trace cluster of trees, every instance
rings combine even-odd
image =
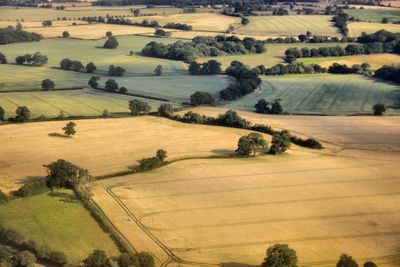
[[[211,104],[215,102],[213,98],[209,93],[200,91],[198,91],[196,92],[190,96],[190,101],[192,105],[196,106],[200,105],[204,105]]]
[[[92,62],[89,62],[85,68],[81,61],[75,60],[71,60],[68,58],[64,58],[60,63],[60,68],[64,70],[76,71],[77,72],[82,72],[84,71],[88,73],[92,73],[97,69],[96,65]]]
[[[330,47],[326,47],[314,48],[310,49],[306,47],[300,49],[295,47],[296,48],[290,48],[285,51],[286,58],[314,57],[331,57],[336,56],[355,55],[362,54],[385,53],[400,53],[400,34],[388,32],[384,30],[381,30],[372,34],[364,34],[357,38],[358,44],[349,44],[344,48],[340,46]]]
[[[189,66],[188,70],[191,75],[212,75],[219,74],[222,72],[221,67],[221,63],[215,60],[210,60],[208,61],[203,63],[199,63],[193,60]]]
[[[345,13],[342,8],[337,8],[335,11],[336,14],[335,15],[332,20],[334,23],[334,24],[339,30],[343,35],[347,36],[349,31],[347,26],[347,22],[349,18],[348,14]]]
[[[167,163],[166,161],[167,153],[165,150],[161,149],[160,149],[156,151],[156,155],[154,157],[146,158],[139,160],[139,164],[138,169],[140,171],[146,171],[161,167]]]
[[[220,98],[227,101],[234,100],[247,94],[254,92],[257,87],[261,84],[261,80],[256,72],[247,68],[243,63],[236,61],[232,61],[229,67],[225,71],[226,74],[230,76],[235,77],[236,81],[228,86],[228,87],[220,92]]]
[[[261,65],[257,66],[252,69],[253,71],[260,75],[274,75],[297,74],[303,74],[322,73],[326,73],[327,69],[317,64],[313,64],[305,65],[301,62],[296,62],[294,61],[286,65],[280,63],[268,68],[267,68],[263,65]]]
[[[167,37],[171,36],[171,33],[159,28],[157,28],[154,33],[154,36],[159,37]]]
[[[168,24],[164,25],[164,28],[173,29],[178,29],[188,31],[190,31],[194,28],[191,25],[182,23],[166,23]]]
[[[271,103],[267,101],[264,99],[259,99],[257,103],[256,103],[254,107],[255,107],[257,113],[266,114],[281,114],[283,113],[283,109],[281,105],[280,104],[281,99],[276,99]]]
[[[239,54],[257,53],[261,53],[265,51],[265,48],[263,42],[247,37],[242,40],[235,36],[227,36],[219,35],[214,37],[200,36],[193,38],[191,42],[178,41],[172,44],[165,45],[164,43],[152,42],[148,43],[142,50],[142,54],[146,56],[179,60],[186,62],[193,62],[197,57],[208,56],[215,57],[215,56]]]
[[[370,71],[370,66],[368,63],[356,64],[355,64],[351,67],[350,67],[345,64],[333,63],[330,67],[329,65],[328,71],[329,73],[338,74],[368,74],[372,71]]]
[[[292,36],[288,37],[285,37],[269,38],[264,41],[266,43],[298,43],[302,42],[307,43],[335,43],[340,42],[344,43],[351,42],[355,42],[357,38],[351,37],[349,37],[345,36],[341,38],[335,37],[323,36],[311,35],[311,32],[308,31],[306,34],[300,34],[297,38]]]
[[[276,16],[280,16],[289,15],[289,14],[288,10],[282,7],[278,7],[280,8],[274,8],[272,11],[272,15]]]
[[[106,252],[102,250],[95,250],[83,260],[83,267],[106,267],[110,266],[127,267],[135,266],[136,267],[155,267],[155,263],[153,257],[150,253],[145,252],[131,253],[123,253],[116,257],[111,257],[107,256]]]
[[[105,82],[105,87],[103,88],[107,91],[112,92],[117,92],[118,90],[118,93],[125,94],[129,91],[128,90],[126,87],[119,87],[118,83],[113,79],[109,79]],[[100,80],[100,77],[98,76],[92,76],[88,82],[88,85],[95,89],[100,89],[98,81]]]
[[[381,79],[398,83],[400,83],[400,65],[386,65],[376,70],[374,76],[380,79]]]
[[[151,107],[148,103],[138,99],[134,99],[129,102],[129,108],[132,116],[143,115],[145,115],[149,113],[151,109]]]
[[[26,54],[21,56],[17,56],[15,59],[16,64],[21,65],[28,64],[26,65],[37,66],[41,66],[47,64],[48,60],[48,57],[44,55],[43,55],[39,52],[37,52],[32,55],[30,54]]]
[[[126,71],[123,67],[117,66],[115,67],[114,65],[110,65],[108,71],[108,75],[112,76],[116,76],[118,77],[123,76],[123,75]]]
[[[18,23],[18,26],[14,28],[13,26],[9,26],[4,28],[0,28],[0,45],[3,44],[21,42],[40,41],[43,37],[42,35],[35,33],[22,30],[22,25]]]
[[[254,132],[247,135],[241,137],[238,142],[238,147],[236,151],[239,155],[244,156],[256,156],[257,153],[261,153],[263,154],[267,153],[277,155],[284,153],[290,147],[291,143],[290,139],[290,135],[288,131],[285,130],[280,132],[276,132],[272,138],[271,145],[268,149],[268,144],[261,134]]]

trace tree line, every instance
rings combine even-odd
[[[263,42],[247,37],[242,40],[235,36],[228,36],[218,35],[214,37],[198,36],[194,38],[189,42],[178,41],[172,44],[165,44],[153,41],[147,44],[142,50],[142,54],[146,56],[179,60],[190,63],[198,57],[214,57],[224,55],[249,54],[250,53],[261,53],[265,51],[265,48]]]
[[[17,23],[17,27],[9,26],[4,28],[0,28],[0,45],[3,44],[15,43],[20,42],[24,42],[39,41],[44,38],[43,37],[42,35],[35,33],[22,30],[22,25]]]

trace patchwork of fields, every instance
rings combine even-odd
[[[259,99],[264,98],[270,101],[277,99],[282,99],[281,104],[284,110],[293,114],[328,114],[332,115],[345,114],[350,114],[371,113],[373,104],[384,102],[390,107],[388,113],[399,114],[400,112],[398,99],[400,92],[399,86],[382,82],[356,75],[348,75],[339,77],[338,75],[292,75],[280,77],[265,77],[261,89],[238,100],[226,105],[226,107],[254,111],[254,105]]]
[[[235,30],[235,33],[257,35],[262,35],[267,37],[286,36],[297,36],[310,30],[314,34],[325,36],[341,36],[331,22],[332,16],[321,16],[315,15],[311,16],[303,15],[293,15],[291,16],[268,16],[250,17],[250,23]]]

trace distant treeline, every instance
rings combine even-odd
[[[14,28],[13,26],[9,26],[5,28],[0,28],[0,45],[3,44],[14,43],[19,42],[23,42],[38,41],[42,39],[42,35],[35,33],[22,30],[21,26],[16,27]]]
[[[198,57],[214,57],[224,55],[235,55],[255,53],[261,53],[265,51],[265,48],[263,42],[247,37],[242,40],[235,36],[228,36],[218,35],[214,37],[200,36],[193,38],[191,42],[178,41],[172,44],[167,44],[159,43],[154,41],[147,44],[142,50],[142,54],[146,56],[171,59],[176,60],[181,60],[188,63],[193,61]]]
[[[400,33],[393,33],[383,30],[377,32],[372,34],[364,34],[357,39],[358,44],[349,44],[344,48],[340,46],[331,47],[309,48],[305,47],[300,49],[296,47],[287,49],[285,53],[286,58],[316,57],[329,57],[351,55],[367,54],[382,53],[400,53]]]

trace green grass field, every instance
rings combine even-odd
[[[400,9],[393,8],[391,9],[345,9],[344,11],[351,17],[362,20],[362,21],[371,22],[381,22],[383,18],[387,18],[390,23],[400,20]]]
[[[133,99],[140,99],[148,103],[152,106],[154,112],[162,102],[148,99],[143,99],[131,96],[105,92],[92,89],[85,89],[83,90],[57,91],[45,92],[31,92],[9,93],[0,93],[0,106],[4,108],[6,112],[6,117],[10,117],[15,116],[15,111],[18,106],[26,106],[30,109],[32,118],[34,118],[42,115],[48,118],[57,117],[62,110],[65,116],[97,116],[101,115],[105,109],[110,113],[125,113],[129,112],[128,106],[128,102]]]
[[[269,44],[265,45],[267,50],[265,53],[259,54],[236,55],[215,57],[201,58],[198,59],[199,62],[203,62],[212,59],[214,59],[222,63],[222,67],[224,68],[228,67],[233,60],[237,60],[249,66],[254,67],[258,65],[263,64],[268,67],[280,63],[284,63],[283,59],[285,51],[289,48],[296,47],[300,48],[305,47],[313,48],[334,46],[338,45],[342,46],[346,46],[348,44],[338,43],[295,43],[291,44]]]
[[[279,36],[297,36],[302,33],[309,31],[315,34],[325,36],[340,36],[336,28],[332,25],[331,16],[321,16],[315,15],[311,16],[305,15],[293,15],[289,16],[268,16],[250,17],[250,22],[248,25],[238,28],[235,33],[245,34],[264,35],[268,37]]]
[[[352,22],[348,24],[349,32],[349,36],[356,37],[360,36],[363,32],[368,33],[366,34],[374,33],[378,31],[383,29],[387,31],[394,32],[400,32],[400,25],[398,24],[384,24],[380,23],[360,22]]]
[[[384,103],[390,106],[395,105],[399,108],[399,103],[397,99],[400,92],[400,86],[384,83],[373,79],[355,75],[293,75],[281,77],[265,77],[262,85],[261,90],[246,96],[237,101],[225,105],[230,108],[249,110],[254,111],[254,105],[259,99],[264,98],[270,101],[280,98],[284,111],[295,114],[316,114],[337,115],[367,113],[371,113],[372,106],[377,103]],[[396,109],[390,108],[387,113],[392,114],[400,114],[400,109]]]
[[[118,250],[111,238],[102,230],[98,224],[83,207],[81,203],[77,200],[72,192],[68,190],[58,191],[59,195],[53,195],[46,193],[31,197],[14,200],[5,205],[0,205],[0,224],[13,229],[20,233],[27,239],[31,239],[54,250],[64,252],[71,262],[78,265],[93,249],[100,249],[104,250],[111,255],[118,255]]]

